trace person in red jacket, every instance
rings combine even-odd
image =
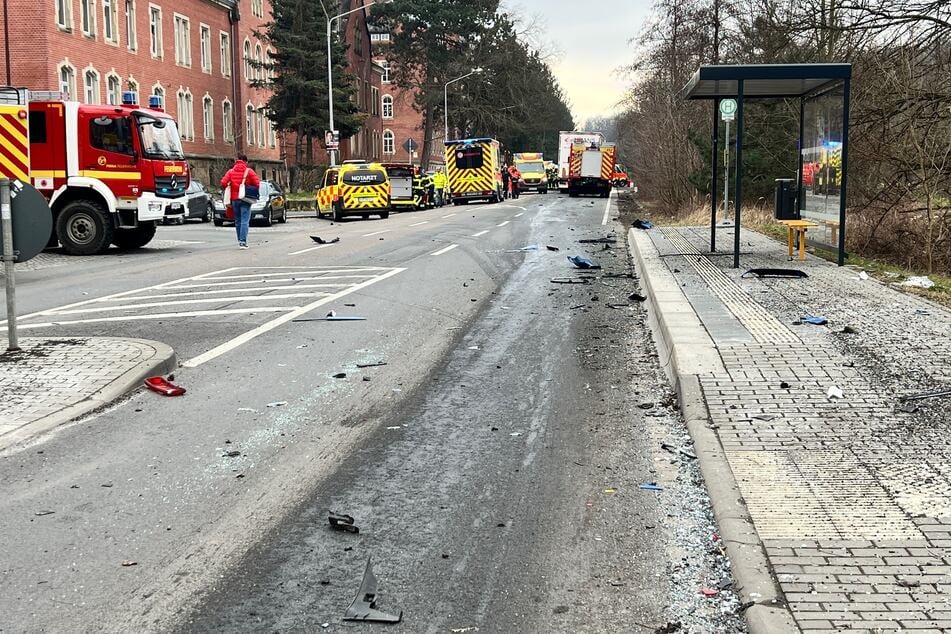
[[[260,186],[260,180],[257,174],[247,165],[248,157],[242,154],[237,159],[233,166],[223,177],[220,184],[229,196],[225,201],[226,205],[230,202],[234,211],[234,219],[239,249],[248,249],[247,240],[251,211],[251,203],[247,201],[247,189],[257,191]],[[245,187],[246,193],[245,199],[240,198],[240,190],[243,183]]]
[[[520,195],[520,183],[522,175],[514,163],[508,169],[511,192],[512,199],[518,199]]]

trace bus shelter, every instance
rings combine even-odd
[[[783,64],[779,65],[720,65],[700,67],[683,90],[684,99],[713,101],[711,228],[711,251],[716,252],[717,187],[720,101],[734,98],[736,105],[734,236],[734,268],[739,268],[743,170],[744,102],[750,99],[773,99],[798,100],[799,112],[798,170],[795,208],[797,217],[814,223],[816,229],[810,232],[811,242],[835,252],[840,267],[845,261],[846,195],[848,167],[848,148],[851,64]]]

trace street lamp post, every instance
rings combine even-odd
[[[354,13],[362,10],[374,4],[387,4],[393,0],[371,0],[363,4],[359,7],[332,17],[328,13],[323,1],[324,0],[320,0],[320,4],[327,19],[326,24],[327,61],[328,79],[329,121],[329,123],[331,133],[335,130],[333,91],[332,68],[332,50],[331,46],[332,40],[332,28],[333,22]],[[335,150],[329,150],[330,163],[332,167],[336,165],[336,155]]]
[[[467,74],[451,80],[444,85],[444,115],[445,131],[444,142],[449,140],[448,102],[448,87],[452,84],[467,78],[475,74],[482,73],[484,69],[480,67],[473,70]]]

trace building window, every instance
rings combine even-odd
[[[84,99],[86,104],[96,104],[100,103],[100,95],[99,76],[98,72],[91,68],[84,71]]]
[[[116,7],[115,3],[119,0],[102,0],[103,24],[103,32],[105,40],[114,43],[118,43],[118,32],[116,16]]]
[[[175,60],[177,65],[187,67],[191,67],[190,32],[190,23],[189,19],[183,16],[176,14],[174,18],[175,44]]]
[[[135,0],[125,0],[126,29],[127,33],[127,45],[129,51],[137,51],[137,36],[136,21]]]
[[[72,0],[56,0],[56,13],[57,25],[61,28],[67,30],[71,29],[72,25]]]
[[[107,76],[107,90],[106,94],[107,98],[107,104],[112,105],[120,105],[122,100],[121,91],[121,78],[117,75],[111,74]]]
[[[253,71],[251,66],[252,54],[251,43],[247,38],[244,42],[243,49],[244,71],[246,81],[250,82],[253,78]]]
[[[200,27],[200,60],[202,71],[208,73],[212,73],[211,36],[210,28],[206,25],[201,24]]]
[[[380,116],[380,97],[379,90],[375,87],[371,87],[371,116]]]
[[[260,80],[264,79],[263,62],[264,64],[263,50],[260,44],[255,45],[254,72],[254,76],[256,80]]]
[[[251,11],[253,15],[259,18],[264,18],[264,0],[251,0]]]
[[[265,123],[263,107],[258,107],[256,111],[256,136],[260,147],[266,147],[267,141],[265,131]]]
[[[223,132],[223,140],[229,144],[234,142],[234,125],[232,107],[231,103],[226,99],[222,104]]]
[[[371,42],[380,43],[386,43],[390,42],[391,38],[390,33],[371,33]]]
[[[164,88],[160,85],[156,84],[153,88],[152,92],[152,96],[159,98],[160,102],[160,107],[164,108],[165,104],[165,92]]]
[[[59,90],[66,95],[67,100],[76,98],[76,79],[75,70],[69,63],[61,65],[59,72]]]
[[[229,77],[231,74],[231,54],[232,54],[229,34],[221,31],[219,35],[220,45],[220,63],[221,73],[223,77]]]
[[[150,22],[150,49],[152,57],[160,59],[163,57],[162,18],[162,9],[151,4],[149,8]]]
[[[383,155],[391,155],[395,154],[395,137],[394,133],[390,130],[385,130],[383,133]]]
[[[269,132],[269,147],[276,148],[277,134],[274,122],[267,118],[267,124]]]
[[[254,129],[254,109],[253,105],[249,104],[246,107],[246,146],[253,146],[255,142]]]
[[[188,140],[195,140],[195,134],[193,100],[192,95],[190,91],[180,89],[177,93],[177,110],[178,122],[182,136]]]
[[[380,63],[383,69],[382,83],[391,83],[390,64],[387,60]]]
[[[139,86],[138,82],[130,77],[127,81],[127,90],[136,94],[137,98],[139,97]]]
[[[392,95],[384,95],[382,98],[382,119],[393,119],[394,115],[394,103]]]
[[[95,0],[80,0],[81,8],[82,33],[88,36],[94,37],[96,33],[96,25],[95,4]]]
[[[213,101],[210,96],[206,95],[203,99],[203,123],[204,139],[207,141],[214,141],[214,117]]]

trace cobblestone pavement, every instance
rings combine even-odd
[[[128,373],[138,368],[146,369],[150,362],[161,363],[168,360],[158,357],[166,353],[144,341],[110,338],[29,338],[20,340],[21,351],[0,353],[0,447],[8,436],[34,423],[69,410],[88,400],[95,404],[95,396],[124,378]]]
[[[718,347],[727,374],[700,376],[712,421],[793,614],[803,631],[951,631],[951,396],[913,401],[899,410],[899,397],[951,387],[951,311],[811,256],[805,263],[788,261],[784,246],[754,232],[743,232],[742,268],[732,270],[732,256],[707,256],[709,228],[667,229],[649,232],[654,243]],[[743,279],[742,272],[753,267],[798,268],[809,273],[806,279]],[[828,326],[799,325],[799,318],[807,314],[827,317]],[[833,385],[844,392],[842,400],[827,396]]]

